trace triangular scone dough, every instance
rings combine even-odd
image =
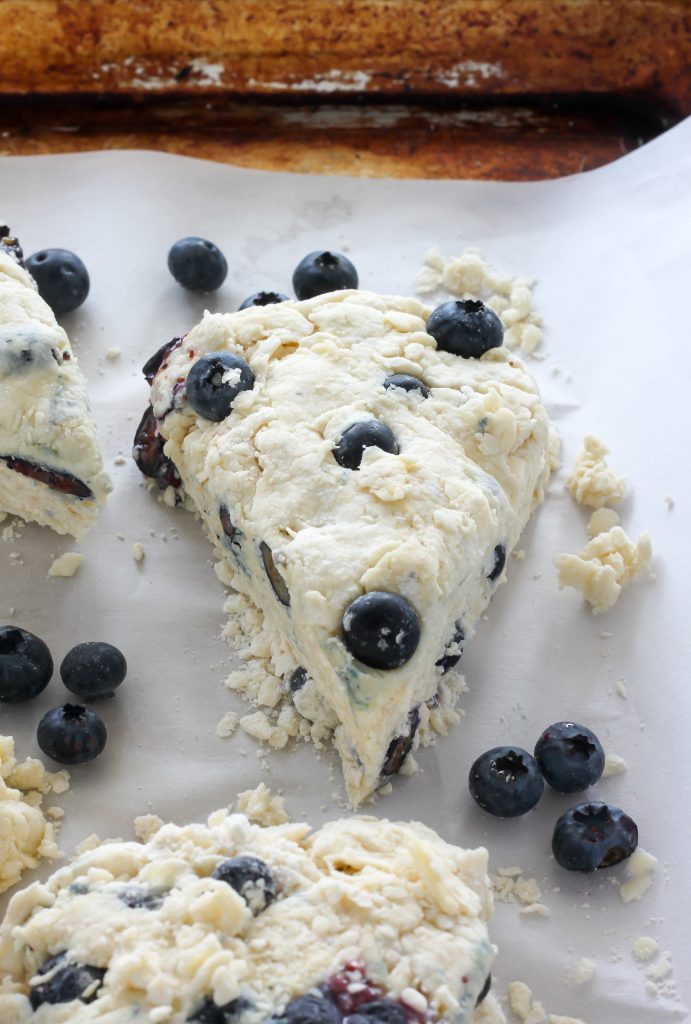
[[[425,330],[428,310],[416,300],[351,291],[206,317],[164,359],[152,383],[152,405],[165,446],[227,567],[234,586],[262,608],[273,628],[281,633],[341,723],[335,732],[350,798],[357,805],[382,783],[381,771],[394,740],[415,730],[418,705],[435,697],[448,646],[460,626],[466,640],[504,575],[504,561],[541,498],[555,454],[555,439],[534,381],[517,357],[501,347],[478,359],[465,359],[440,350]],[[352,658],[341,637],[344,611],[355,598],[375,590],[402,595],[415,609],[421,624],[420,644],[411,659],[395,670],[372,669]],[[184,380],[200,355],[223,349],[245,358],[255,374],[255,387],[238,395],[227,418],[214,423],[197,415],[186,400]],[[341,467],[332,454],[341,434],[352,422],[374,416],[393,430],[401,452],[397,456],[368,448],[358,472]],[[430,388],[430,396],[382,386],[387,376],[399,373],[416,375]],[[284,605],[270,586],[260,546],[268,545],[291,602]],[[223,533],[222,507],[237,531],[232,539]]]
[[[53,528],[56,532],[81,538],[95,521],[111,485],[104,468],[89,407],[84,380],[67,338],[48,305],[39,296],[33,279],[17,260],[17,247],[9,245],[0,241],[0,511]]]

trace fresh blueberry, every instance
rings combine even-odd
[[[392,454],[398,454],[399,448],[394,434],[387,425],[375,419],[358,420],[346,429],[342,434],[338,443],[333,449],[334,458],[340,465],[353,471],[359,470],[366,447],[375,447]]]
[[[240,895],[244,898],[252,913],[257,915],[276,899],[276,884],[274,876],[267,864],[258,858],[250,855],[242,855],[222,862],[213,871],[212,877],[227,883]]]
[[[429,317],[427,324],[427,332],[435,339],[438,348],[466,358],[478,358],[491,348],[502,346],[503,338],[503,327],[501,321],[495,312],[480,301],[472,300],[453,300],[444,303],[436,308]]]
[[[81,259],[73,252],[60,248],[41,249],[26,259],[26,266],[36,283],[40,294],[57,316],[74,311],[85,301],[89,292],[90,282],[87,270]]]
[[[290,692],[293,693],[297,692],[303,688],[307,681],[308,677],[306,669],[300,666],[294,670],[289,679],[289,684]]]
[[[47,645],[39,638],[25,629],[9,625],[2,625],[0,629],[0,703],[16,703],[31,699],[43,691],[50,681],[53,671],[53,661]]]
[[[93,1001],[96,997],[99,985],[93,983],[101,983],[106,973],[105,969],[67,961],[65,953],[60,953],[47,960],[37,972],[39,976],[54,972],[48,981],[37,983],[32,989],[30,995],[31,1006],[35,1010],[45,1003],[52,1004],[65,1003],[79,998],[86,1003]],[[82,994],[93,986],[93,990],[84,999]]]
[[[402,373],[391,375],[385,379],[384,384],[385,389],[399,388],[407,392],[418,392],[424,398],[428,398],[430,393],[428,388],[422,380],[412,375]]]
[[[605,757],[603,747],[595,734],[588,728],[572,722],[556,722],[546,729],[537,742],[534,753],[545,781],[553,788],[562,793],[570,793],[581,792],[596,782],[601,776],[604,769]]]
[[[504,568],[506,561],[506,550],[505,546],[500,544],[495,547],[493,553],[493,564],[491,569],[487,576],[487,579],[493,582],[500,576]]]
[[[293,276],[293,288],[298,299],[302,300],[333,291],[345,289],[355,289],[359,286],[357,270],[349,259],[341,254],[328,251],[314,251],[305,256],[296,267]]]
[[[163,902],[163,894],[159,891],[148,889],[135,883],[131,883],[118,890],[117,895],[118,899],[127,907],[133,909],[144,908],[142,909],[152,910],[160,908]]]
[[[419,724],[420,716],[417,708],[413,708],[409,713],[407,720],[407,730],[405,735],[395,737],[389,745],[381,772],[385,777],[398,773],[406,757],[412,748],[414,740]]]
[[[442,674],[445,674],[457,664],[462,656],[465,639],[464,631],[459,620],[455,624],[454,632],[450,640],[445,649],[445,652],[440,659],[436,661],[436,665],[441,668]]]
[[[406,1024],[407,1017],[403,1006],[390,999],[381,999],[359,1005],[356,1013],[345,1018],[344,1023],[355,1024],[355,1018],[361,1018],[369,1024]]]
[[[168,355],[176,349],[183,341],[183,337],[175,337],[170,341],[161,346],[146,362],[142,368],[142,373],[148,384],[153,382],[154,378],[165,362]]]
[[[326,995],[309,994],[295,998],[289,1002],[281,1014],[276,1016],[287,1024],[341,1024],[341,1015],[335,1003]]]
[[[97,713],[83,706],[68,704],[48,711],[39,722],[37,733],[38,744],[43,752],[54,760],[64,764],[76,764],[85,763],[94,759],[102,752],[106,744],[107,734],[105,725]]]
[[[272,551],[268,545],[262,541],[260,545],[260,550],[263,563],[267,577],[276,596],[283,605],[290,606],[290,594],[286,582],[276,566]]]
[[[490,749],[476,759],[469,772],[469,789],[473,798],[481,808],[496,816],[507,818],[524,814],[535,806],[542,795],[544,783],[536,761],[527,751],[517,747],[502,746]]]
[[[478,996],[475,1005],[476,1007],[480,1005],[485,999],[489,993],[491,988],[492,977],[489,973],[484,983],[483,987]]]
[[[254,374],[245,360],[228,352],[214,352],[201,357],[188,373],[186,389],[188,400],[194,411],[206,419],[217,422],[222,420],[229,415],[234,400],[242,391],[251,390],[254,385]]]
[[[356,598],[345,610],[342,622],[344,644],[353,656],[370,667],[381,669],[395,669],[406,663],[416,651],[420,637],[420,622],[416,611],[402,596],[393,593],[373,591]]]
[[[264,306],[289,301],[289,296],[273,291],[260,291],[249,296],[240,306],[239,309],[240,310],[256,306]]]
[[[228,269],[226,259],[218,247],[210,241],[197,237],[186,237],[176,242],[171,248],[168,254],[168,267],[175,280],[187,290],[204,293],[217,290],[226,278]]]
[[[240,997],[222,1006],[218,1006],[211,998],[207,997],[201,1005],[186,1019],[191,1024],[227,1024],[241,1016],[244,1011],[253,1007],[250,1001],[244,997]]]
[[[165,440],[158,430],[158,422],[151,406],[148,406],[136,430],[132,452],[132,456],[138,468],[143,475],[153,480],[160,489],[165,491],[168,487],[172,487],[177,493],[181,487],[181,480],[174,462],[163,453]]]
[[[632,819],[616,806],[595,802],[581,804],[569,809],[558,819],[553,833],[552,850],[556,860],[566,870],[588,872],[616,865],[631,856],[638,844],[638,829]]]
[[[86,702],[102,697],[112,696],[113,692],[123,681],[127,672],[127,665],[124,655],[114,646],[105,642],[85,642],[75,646],[67,654],[60,665],[60,674],[65,687]]]

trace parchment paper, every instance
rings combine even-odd
[[[254,172],[156,153],[124,152],[0,159],[0,210],[30,252],[51,244],[76,250],[90,269],[93,289],[84,308],[63,319],[89,379],[92,402],[115,489],[100,523],[82,546],[37,528],[26,527],[20,540],[0,544],[0,620],[16,622],[46,638],[57,664],[74,642],[101,638],[121,646],[129,661],[129,675],[116,698],[101,707],[110,732],[106,752],[96,763],[74,770],[61,842],[68,851],[88,833],[131,838],[133,816],[150,810],[178,822],[202,818],[260,780],[284,791],[290,813],[317,823],[342,813],[330,798],[341,782],[335,759],[305,746],[271,754],[265,771],[252,741],[239,731],[230,741],[216,738],[216,724],[226,709],[246,710],[221,684],[234,662],[221,638],[223,592],[211,567],[209,548],[192,516],[164,507],[144,490],[128,451],[148,393],[138,368],[161,343],[193,326],[205,307],[233,311],[248,294],[265,287],[290,292],[292,268],[314,248],[348,249],[365,288],[409,294],[425,251],[436,244],[449,256],[475,244],[495,268],[540,279],[535,298],[546,322],[546,360],[531,364],[563,440],[563,462],[569,468],[586,431],[598,433],[612,449],[611,464],[629,477],[631,493],[620,510],[627,531],[652,533],[657,580],[635,582],[612,612],[594,619],[573,591],[558,592],[552,559],[556,551],[578,551],[585,544],[587,515],[565,493],[562,470],[524,537],[525,560],[510,563],[509,576],[464,655],[466,718],[452,734],[419,757],[424,772],[395,783],[394,792],[370,811],[380,816],[421,819],[455,843],[488,845],[494,867],[518,865],[540,881],[551,918],[521,916],[515,906],[498,905],[493,934],[500,947],[494,990],[517,978],[525,980],[550,1013],[571,1014],[591,1024],[653,1024],[688,1019],[689,811],[689,731],[691,727],[688,572],[691,565],[689,430],[691,243],[691,121],[614,164],[578,177],[536,184],[357,180]],[[591,794],[623,805],[639,824],[642,846],[661,860],[655,883],[642,902],[624,905],[607,876],[570,875],[549,859],[553,821],[573,800],[546,793],[538,810],[517,821],[496,821],[472,806],[466,782],[470,761],[487,747],[508,742],[531,748],[547,723],[570,717],[596,728],[606,747],[627,759],[628,773],[601,782]],[[191,298],[173,282],[165,266],[168,247],[187,233],[209,237],[224,249],[231,269],[225,286],[211,298]],[[34,730],[43,712],[68,698],[57,676],[46,691],[27,706],[0,706],[0,730],[15,735],[20,756],[38,753]],[[680,1001],[645,993],[645,972],[633,962],[630,945],[640,934],[652,934],[672,956]],[[86,556],[73,579],[47,579],[52,556],[76,548]],[[596,978],[575,988],[564,979],[583,955],[596,960]],[[146,560],[136,565],[130,547],[137,540],[145,544]],[[113,345],[123,349],[117,362],[104,357]],[[615,691],[623,678],[629,698]]]

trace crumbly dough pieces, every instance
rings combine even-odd
[[[0,511],[48,526],[61,534],[70,534],[80,539],[96,521],[99,509],[112,487],[104,468],[89,407],[84,379],[65,332],[57,323],[50,307],[41,299],[31,276],[0,248]],[[12,468],[8,459],[18,459],[73,478],[81,496],[51,486]]]
[[[610,609],[619,598],[622,588],[649,569],[652,557],[652,547],[649,533],[642,533],[635,543],[619,525],[595,535],[579,555],[562,553],[555,556],[554,562],[558,572],[559,588],[572,587],[581,591],[586,601],[590,604],[593,614],[598,614]]]
[[[312,834],[306,824],[253,825],[245,815],[221,810],[211,815],[206,825],[161,825],[146,844],[116,841],[86,851],[44,883],[35,883],[12,899],[0,932],[0,1020],[7,1024],[163,1022],[181,1024],[210,997],[220,1006],[241,997],[251,1001],[242,1024],[257,1024],[356,961],[386,996],[429,1009],[430,1020],[493,1021],[488,1009],[474,1016],[474,1005],[495,956],[486,928],[492,905],[485,850],[466,851],[447,843],[423,824],[360,818],[331,822]],[[73,961],[108,969],[96,1001],[44,1004],[32,1014],[29,1005],[30,980],[46,959],[61,950]],[[226,882],[210,877],[218,863],[243,853],[262,859],[272,870],[278,890],[276,900],[254,916],[245,902]],[[118,895],[125,889],[159,895],[161,905],[130,907]],[[277,807],[266,794],[243,794],[243,804],[260,815],[263,806],[274,821]]]
[[[409,712],[435,696],[441,672],[436,665],[460,621],[467,640],[505,573],[490,579],[498,544],[510,552],[544,491],[557,446],[536,385],[519,359],[503,348],[490,350],[482,359],[464,359],[439,350],[425,330],[428,311],[418,300],[346,291],[224,315],[208,314],[167,356],[151,386],[152,403],[166,446],[223,562],[226,581],[261,607],[270,630],[283,636],[296,665],[303,665],[339,724],[335,734],[351,801],[357,805],[381,784],[380,772],[390,742],[405,733]],[[352,659],[340,638],[344,609],[359,595],[375,589],[400,593],[414,606],[423,625],[416,654],[400,669],[375,671]],[[239,394],[226,420],[215,424],[196,415],[183,395],[187,373],[202,353],[227,350],[248,360],[256,379],[253,389]],[[342,431],[356,420],[373,416],[387,423],[399,440],[399,456],[370,448],[357,473],[340,467],[331,453]],[[270,585],[260,557],[260,542],[268,544],[291,597],[289,609],[279,602]],[[416,374],[431,388],[430,398],[382,386],[386,376],[396,373]],[[231,542],[223,533],[218,511],[223,504],[241,534]]]
[[[626,482],[624,477],[618,475],[607,465],[606,460],[609,450],[601,440],[594,435],[589,434],[584,437],[583,445],[577,456],[573,470],[567,480],[567,486],[572,497],[579,503],[596,509],[617,504],[622,501],[626,493]]]

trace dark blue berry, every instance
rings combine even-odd
[[[25,629],[9,625],[0,626],[0,703],[16,703],[31,699],[43,691],[50,681],[53,671],[53,661],[47,646],[42,640]]]
[[[250,855],[242,855],[222,862],[213,871],[212,877],[227,883],[240,895],[244,898],[252,913],[256,915],[265,909],[276,897],[276,884],[274,876],[267,864],[258,858]]]
[[[495,312],[480,301],[472,300],[452,300],[444,303],[436,308],[429,317],[426,331],[435,339],[438,348],[466,358],[478,358],[491,348],[502,346],[503,338],[503,327],[501,321]]]
[[[358,285],[358,275],[356,269],[350,260],[342,254],[326,251],[314,251],[305,256],[296,267],[293,276],[293,288],[298,299],[302,300],[333,291],[345,289],[356,289]]]
[[[225,257],[218,247],[210,241],[197,237],[186,237],[176,242],[171,248],[168,255],[168,267],[175,280],[188,290],[196,292],[209,292],[218,289],[226,278],[228,268]]]
[[[289,685],[291,693],[295,693],[302,689],[307,682],[308,676],[306,669],[300,666],[294,670],[289,679]]]
[[[381,775],[388,776],[398,773],[406,757],[412,748],[414,740],[419,724],[420,716],[417,708],[413,708],[408,714],[406,733],[393,739],[389,745],[381,771]]]
[[[281,1014],[277,1015],[279,1019],[289,1024],[341,1024],[341,1015],[338,1008],[328,995],[309,994],[295,998],[289,1002]]]
[[[490,749],[476,759],[469,772],[469,787],[471,795],[481,808],[498,817],[514,817],[524,814],[535,806],[542,795],[544,783],[536,761],[527,751],[517,747],[502,746]]]
[[[478,996],[476,1000],[475,1006],[479,1006],[485,999],[489,993],[491,988],[492,977],[490,973],[486,979],[484,983],[483,987]]]
[[[430,393],[428,388],[422,380],[412,375],[402,373],[391,375],[385,379],[384,384],[385,389],[399,388],[407,392],[418,392],[424,398],[428,398]]]
[[[359,1005],[355,1014],[347,1016],[344,1021],[350,1024],[362,1024],[355,1018],[360,1018],[368,1024],[406,1024],[407,1017],[403,1006],[390,999],[381,999]]]
[[[138,468],[143,475],[153,480],[160,489],[165,491],[169,486],[178,491],[181,487],[181,480],[174,462],[163,453],[165,439],[158,431],[158,422],[151,406],[148,406],[136,430],[132,452],[132,456]]]
[[[638,844],[638,829],[632,819],[616,806],[595,802],[581,804],[569,809],[558,819],[553,833],[552,850],[556,860],[562,867],[572,871],[588,872],[616,865],[631,856]]]
[[[463,652],[463,647],[465,640],[465,634],[460,622],[456,621],[454,632],[446,647],[445,652],[440,659],[436,661],[436,665],[441,668],[442,674],[445,674],[459,662]]]
[[[201,1005],[186,1019],[191,1024],[228,1024],[239,1017],[247,1010],[252,1008],[253,1004],[243,996],[221,1006],[216,1005],[211,998],[207,997]]]
[[[243,535],[239,528],[232,521],[228,508],[223,503],[219,509],[219,518],[224,535],[228,538],[232,546],[239,547]]]
[[[68,704],[48,711],[39,722],[37,733],[38,744],[43,752],[54,760],[64,764],[76,764],[85,763],[94,759],[104,750],[107,737],[106,727],[101,719],[94,711],[79,705]]]
[[[124,656],[117,648],[107,642],[85,642],[75,646],[67,654],[60,665],[60,674],[65,687],[85,701],[89,701],[106,696],[111,696],[113,692],[123,681],[127,672],[127,664]]]
[[[251,390],[254,385],[254,374],[245,360],[228,352],[215,352],[203,356],[197,361],[188,374],[186,388],[187,397],[192,408],[201,416],[212,421],[221,421],[229,415],[234,400],[242,391]]]
[[[271,549],[265,542],[261,542],[260,546],[260,550],[263,563],[267,576],[274,592],[281,603],[286,606],[290,606],[290,594],[286,582],[276,566]]]
[[[334,458],[342,466],[351,470],[359,470],[366,447],[376,447],[386,452],[398,454],[399,448],[394,434],[387,425],[375,419],[367,419],[358,421],[347,428],[342,434],[338,443],[333,449]]]
[[[90,489],[83,481],[69,473],[62,471],[16,456],[0,454],[0,458],[4,461],[8,468],[24,476],[44,484],[54,490],[80,498],[93,499],[94,495]]]
[[[124,905],[129,908],[134,909],[142,908],[143,909],[152,910],[160,908],[163,902],[163,896],[160,891],[148,889],[135,883],[130,883],[117,891],[117,896]]]
[[[92,1001],[96,998],[98,986],[93,983],[102,981],[106,973],[105,969],[67,961],[65,953],[60,953],[46,960],[38,972],[39,976],[54,972],[48,981],[37,983],[32,989],[30,995],[31,1006],[35,1010],[45,1003],[52,1004],[64,1003],[79,999],[87,1003]],[[83,999],[82,994],[93,985],[94,989]]]
[[[142,373],[147,382],[151,384],[154,378],[163,365],[168,355],[178,347],[182,342],[182,337],[175,337],[170,341],[161,346],[146,362],[142,368]]]
[[[273,291],[260,291],[249,296],[240,306],[239,309],[240,310],[256,306],[264,306],[289,301],[289,296]]]
[[[554,789],[563,793],[581,792],[591,786],[601,777],[605,763],[605,756],[603,748],[596,735],[588,728],[572,722],[556,722],[545,730],[536,744],[534,753],[545,781]]]
[[[420,622],[416,611],[402,596],[392,593],[374,591],[358,597],[348,606],[343,615],[342,626],[345,646],[356,659],[371,667],[381,669],[395,669],[406,663],[416,651],[420,637]]]
[[[486,577],[493,583],[501,574],[504,568],[506,561],[506,550],[505,546],[500,544],[494,548],[492,559],[492,568]]]
[[[26,260],[26,266],[36,283],[40,294],[57,316],[74,311],[85,301],[89,292],[90,282],[87,270],[81,259],[73,252],[60,248],[41,249]]]

